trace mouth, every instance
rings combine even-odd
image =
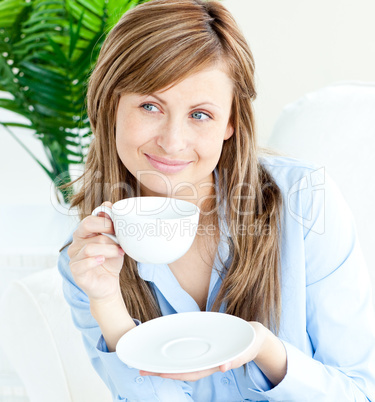
[[[145,154],[145,155],[152,167],[164,173],[174,173],[179,172],[186,168],[192,161],[170,160],[158,157],[151,155]]]

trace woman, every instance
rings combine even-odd
[[[255,98],[253,57],[245,39],[228,10],[217,0],[153,0],[129,10],[108,35],[89,83],[87,106],[94,137],[90,148],[80,190],[72,200],[72,206],[79,208],[81,221],[61,252],[58,267],[64,279],[64,294],[71,307],[74,323],[80,330],[93,365],[111,391],[114,400],[165,401],[240,401],[244,400],[303,401],[365,401],[375,396],[375,327],[370,285],[350,211],[332,180],[315,166],[295,159],[261,153],[256,142],[253,102]],[[140,371],[123,364],[114,352],[116,344],[122,335],[144,322],[162,315],[203,310],[232,314],[251,322],[257,334],[255,346],[231,362],[213,369],[183,374],[153,373]],[[201,208],[200,229],[192,246],[183,257],[169,265],[144,264],[133,260],[111,240],[100,233],[115,233],[107,215],[91,216],[93,209],[101,204],[109,206],[122,198],[151,195],[181,198],[195,203]],[[311,183],[321,191],[312,196]],[[182,164],[178,169],[169,165]]]

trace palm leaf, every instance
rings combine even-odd
[[[86,96],[88,77],[96,60],[106,33],[127,10],[144,1],[134,0],[63,0],[33,0],[29,2],[22,0],[0,0],[0,90],[13,94],[13,99],[0,99],[0,108],[5,108],[25,117],[30,121],[30,125],[13,122],[2,122],[9,132],[11,127],[31,128],[34,132],[35,137],[41,141],[48,159],[51,170],[42,164],[29,152],[52,180],[63,176],[66,183],[70,180],[67,174],[70,165],[84,162],[91,132],[84,101]],[[17,141],[25,148],[21,141],[17,136]],[[63,194],[67,202],[69,194]]]

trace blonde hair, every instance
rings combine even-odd
[[[230,266],[224,268],[221,287],[212,309],[217,312],[223,302],[226,306],[226,313],[238,316],[248,321],[259,321],[275,332],[278,332],[281,310],[280,269],[280,228],[282,205],[281,193],[275,182],[258,158],[261,150],[257,146],[253,105],[256,94],[254,79],[254,61],[249,46],[231,14],[219,0],[153,0],[139,5],[125,13],[106,38],[89,83],[87,99],[88,113],[94,137],[90,147],[80,190],[72,199],[71,206],[79,208],[81,219],[90,214],[95,207],[108,200],[112,202],[135,195],[136,181],[120,160],[116,150],[115,132],[116,112],[121,94],[128,92],[149,94],[181,81],[190,75],[208,67],[224,63],[226,70],[234,85],[233,99],[230,119],[235,133],[224,142],[221,156],[217,166],[219,187],[222,194],[221,201],[227,200],[224,216],[231,234],[230,251],[232,258]],[[130,315],[143,322],[162,315],[150,285],[139,277],[136,261],[125,255],[123,268],[120,275],[122,294]],[[255,233],[248,233],[247,228],[255,228]],[[245,228],[245,233],[237,231],[239,227]],[[212,218],[217,222],[217,209]]]

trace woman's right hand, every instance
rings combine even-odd
[[[123,263],[124,252],[121,247],[109,238],[101,233],[115,234],[113,224],[106,213],[101,212],[98,216],[90,215],[83,219],[73,234],[73,241],[67,251],[70,258],[70,268],[74,279],[78,286],[86,293],[90,300],[104,301],[109,300],[117,296],[120,292],[119,276]],[[104,201],[103,205],[111,208],[113,204]]]

